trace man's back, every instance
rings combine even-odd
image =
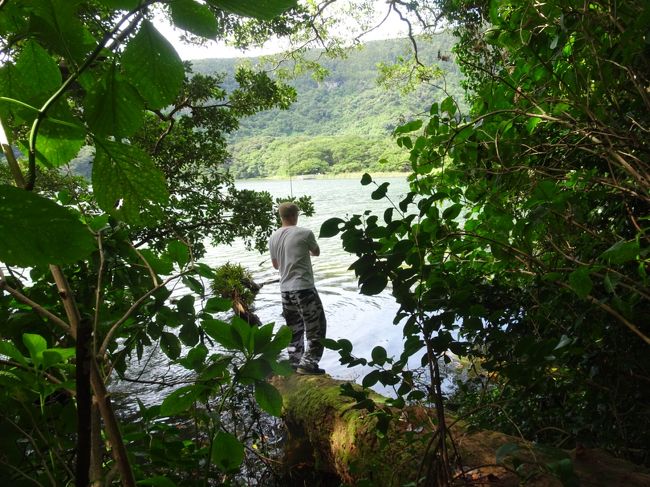
[[[310,255],[310,251],[318,248],[313,231],[293,225],[294,226],[284,226],[275,231],[269,240],[269,248],[272,260],[277,261],[280,274],[280,285],[281,291],[292,291],[314,288],[314,281]]]

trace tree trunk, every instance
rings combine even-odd
[[[382,440],[377,434],[377,418],[365,410],[353,408],[354,400],[340,394],[340,386],[344,381],[333,380],[327,376],[303,376],[295,374],[286,378],[274,377],[273,384],[283,396],[285,421],[289,432],[285,462],[290,474],[293,467],[308,464],[318,471],[338,476],[342,482],[355,485],[365,479],[375,485],[385,487],[400,486],[412,481],[419,486],[434,485],[422,479],[433,469],[436,459],[432,454],[431,444],[436,440],[435,411],[420,407],[410,407],[396,412],[386,436]],[[548,473],[553,461],[531,448],[531,444],[510,436],[490,431],[469,431],[460,423],[448,418],[447,423],[453,441],[447,440],[451,453],[457,453],[452,470],[459,485],[517,486],[522,479],[512,471],[496,463],[496,451],[505,444],[515,444],[520,447],[514,454],[526,464],[521,475],[530,474],[534,477],[525,484],[531,486],[562,486],[561,480]],[[567,452],[573,463],[573,468],[581,486],[620,486],[641,487],[650,485],[650,472],[627,462],[615,459],[601,451],[581,448],[577,451]],[[374,394],[373,399],[379,404],[386,399]],[[421,483],[415,483],[418,475]]]

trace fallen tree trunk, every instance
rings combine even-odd
[[[435,461],[431,446],[436,433],[435,411],[420,407],[412,407],[397,411],[385,438],[377,436],[377,417],[364,410],[354,408],[355,400],[340,394],[340,386],[344,383],[325,376],[303,376],[295,374],[287,378],[275,377],[273,383],[283,396],[285,421],[289,431],[289,440],[286,449],[287,469],[308,463],[316,470],[335,475],[347,484],[356,485],[364,480],[381,487],[401,486],[409,482],[419,486],[434,485],[423,480]],[[451,433],[450,451],[457,453],[454,475],[459,485],[518,486],[525,476],[529,486],[562,486],[558,474],[566,479],[572,476],[583,486],[618,486],[641,487],[650,485],[650,472],[595,449],[581,449],[567,453],[563,462],[543,454],[529,443],[513,437],[492,431],[470,431],[459,422],[447,420]],[[523,463],[518,473],[514,471],[512,462],[496,465],[496,451],[510,450],[508,458],[519,458],[514,464]],[[378,404],[386,400],[375,394],[373,398]]]

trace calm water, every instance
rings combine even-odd
[[[328,337],[333,339],[346,338],[352,342],[355,355],[369,358],[371,349],[379,344],[397,355],[401,350],[402,338],[401,327],[393,325],[392,321],[398,308],[388,289],[376,296],[366,296],[359,294],[355,273],[347,268],[357,259],[343,250],[340,236],[318,240],[322,255],[312,258],[316,285],[324,305],[328,323]],[[310,195],[314,201],[315,213],[313,217],[300,217],[298,224],[312,230],[317,238],[322,223],[329,218],[363,213],[367,208],[380,216],[390,203],[385,199],[377,201],[371,199],[370,195],[376,185],[362,186],[358,179],[314,179],[309,180],[241,181],[236,185],[240,188],[270,192],[273,197]],[[219,265],[228,261],[240,263],[250,270],[258,283],[276,279],[279,273],[272,267],[268,254],[244,251],[243,245],[211,248],[203,260],[210,265]],[[281,309],[279,283],[263,286],[256,300],[256,312],[264,323],[284,324]],[[345,379],[355,379],[364,373],[360,368],[349,369],[338,362],[338,353],[326,350],[320,365],[333,377]],[[405,178],[378,178],[378,183],[389,181],[389,196],[397,203],[409,189]]]
[[[334,339],[346,338],[352,342],[355,356],[370,359],[370,352],[377,345],[383,346],[390,355],[399,355],[402,350],[402,328],[392,324],[398,308],[388,288],[377,296],[364,296],[359,293],[354,271],[347,270],[356,257],[342,250],[340,236],[318,240],[322,255],[312,258],[316,285],[324,305],[328,323],[327,337]],[[300,216],[298,224],[312,230],[318,239],[321,223],[332,217],[343,218],[369,210],[381,217],[390,203],[385,199],[374,201],[370,196],[376,185],[362,186],[358,179],[313,179],[305,180],[241,181],[236,184],[239,189],[267,191],[274,197],[311,195],[316,212],[313,217]],[[271,264],[269,255],[247,250],[243,244],[211,247],[202,261],[214,267],[228,262],[241,264],[251,272],[255,281],[261,283],[277,279],[278,274]],[[177,367],[166,368],[167,358],[158,350],[150,350],[150,354],[140,363],[132,363],[128,376],[144,380],[176,381],[187,372]],[[156,403],[171,392],[170,388],[118,381],[110,387],[114,395],[123,396],[122,406],[127,409],[134,408],[131,399],[134,393],[146,404]],[[274,322],[277,327],[284,324],[281,305],[279,283],[265,285],[256,298],[255,311],[264,323]],[[326,350],[320,364],[333,378],[358,381],[370,370],[362,367],[349,368],[340,364],[337,352]],[[405,178],[377,178],[379,184],[386,181],[390,183],[388,196],[397,203],[409,189]],[[175,293],[187,291],[176,288]],[[377,390],[386,393],[390,391]]]

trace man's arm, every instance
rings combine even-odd
[[[319,256],[320,254],[320,249],[318,245],[316,245],[315,248],[310,249],[310,254],[313,256]]]
[[[271,260],[272,262],[273,267],[277,270],[278,268],[279,270],[279,264],[277,260],[277,259],[272,258]]]

